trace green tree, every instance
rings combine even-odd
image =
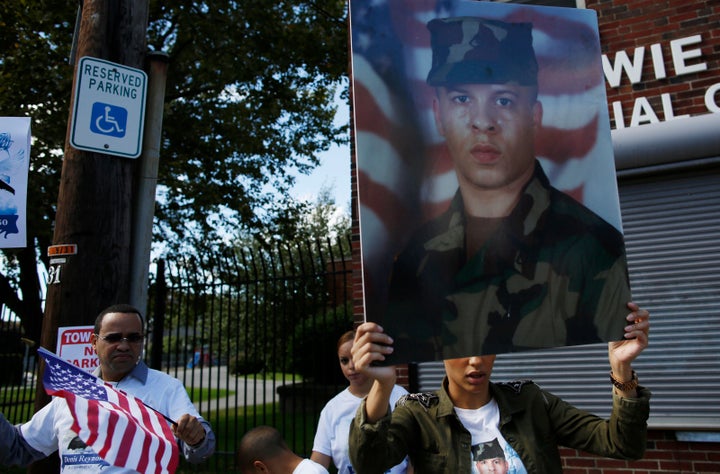
[[[214,252],[192,256],[177,255],[168,257],[171,293],[166,296],[168,311],[164,327],[175,338],[191,341],[196,345],[209,344],[213,353],[237,367],[261,369],[281,372],[298,369],[298,362],[311,362],[303,365],[319,370],[330,361],[330,374],[337,372],[333,349],[339,333],[352,326],[352,308],[347,302],[351,295],[343,281],[348,282],[351,264],[340,260],[350,258],[350,220],[348,215],[336,206],[329,188],[322,188],[314,203],[301,203],[306,212],[296,223],[296,228],[284,230],[285,238],[279,234],[255,236],[244,233],[222,253]],[[304,356],[293,361],[294,349],[304,352]],[[325,357],[316,357],[321,352]]]
[[[317,154],[347,139],[347,128],[333,126],[335,95],[339,87],[347,98],[347,6],[344,0],[307,1],[223,0],[165,2],[150,0],[148,47],[169,54],[155,232],[166,249],[216,247],[230,229],[243,229],[250,233],[291,229],[303,208],[287,196],[293,181],[292,171],[309,172],[317,163]],[[54,0],[0,2],[0,112],[6,116],[31,116],[33,137],[28,194],[28,248],[4,251],[5,260],[0,278],[0,301],[20,316],[27,335],[37,337],[42,316],[39,260],[47,267],[46,249],[51,243],[63,149],[67,125],[73,70],[69,61],[78,3]]]
[[[301,347],[306,350],[318,345],[318,338],[311,342],[313,328],[322,327],[333,328],[337,319],[342,327],[350,326],[352,319],[351,307],[345,303],[351,296],[350,291],[341,299],[342,288],[334,278],[334,273],[343,274],[342,269],[351,266],[342,262],[351,256],[350,239],[351,225],[349,216],[336,205],[329,188],[320,188],[316,201],[301,203],[305,211],[291,229],[283,229],[276,234],[269,233],[262,236],[240,236],[234,246],[242,262],[251,261],[255,268],[262,268],[261,278],[266,278],[271,284],[259,284],[257,291],[253,293],[253,307],[261,307],[274,317],[271,326],[266,325],[266,318],[254,318],[243,315],[245,330],[254,342],[253,354],[273,354],[275,362],[267,365],[279,370],[281,363],[287,369],[296,369],[297,365],[287,361],[298,353],[285,343],[289,339],[304,339],[294,347]],[[325,364],[326,358],[313,361],[312,365]],[[333,347],[338,336],[333,333],[330,337]]]

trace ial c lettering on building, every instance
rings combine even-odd
[[[614,88],[620,87],[625,76],[634,87],[642,87],[643,82],[657,81],[692,74],[701,74],[709,69],[703,58],[702,47],[703,38],[700,33],[690,36],[674,39],[666,43],[656,43],[638,46],[632,51],[632,59],[626,50],[617,52],[612,61],[606,54],[602,55],[603,70],[608,87]],[[689,114],[675,115],[671,94],[665,91],[660,96],[661,114],[651,103],[646,96],[634,97],[629,127],[634,127],[639,125],[689,117]],[[704,89],[695,90],[698,96],[702,96],[707,112],[720,113],[720,105],[716,96],[720,90],[720,81]],[[611,102],[612,113],[616,129],[626,128],[624,113],[630,105],[621,100]],[[685,86],[680,82],[677,88],[681,91]]]

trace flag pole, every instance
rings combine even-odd
[[[162,416],[163,418],[174,426],[177,426],[177,422],[161,412],[157,410],[143,401],[139,399],[138,399],[144,406],[152,410]]]

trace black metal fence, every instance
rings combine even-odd
[[[0,410],[10,422],[17,423],[28,420],[33,415],[36,387],[36,357],[35,342],[26,338],[19,322],[10,313],[6,313],[0,321],[0,368]]]
[[[151,282],[147,324],[146,360],[151,367],[164,371],[183,381],[202,416],[211,423],[218,439],[216,455],[204,466],[190,466],[181,462],[181,472],[235,472],[235,447],[242,435],[252,427],[263,424],[277,427],[297,454],[309,456],[319,412],[326,402],[346,385],[337,362],[336,341],[343,332],[352,328],[352,267],[349,237],[339,239],[269,247],[262,250],[229,250],[225,253],[192,258],[180,256],[157,262],[156,278]],[[14,422],[26,421],[33,414],[34,376],[34,350],[25,346],[21,357],[13,356],[12,365],[22,364],[22,377],[0,383],[0,397],[5,415]],[[21,403],[15,392],[26,394],[28,403]],[[20,336],[7,330],[8,338]]]

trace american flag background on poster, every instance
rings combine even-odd
[[[431,63],[430,35],[425,25],[436,17],[478,16],[512,22],[529,22],[533,24],[532,38],[538,65],[539,100],[543,105],[542,125],[535,139],[536,156],[553,185],[589,208],[621,232],[622,228],[596,13],[592,10],[456,0],[351,0],[352,78],[358,190],[366,319],[377,320],[372,316],[383,311],[393,260],[415,229],[422,223],[437,216],[446,209],[457,188],[457,181],[450,158],[435,125],[432,109],[433,89],[425,82]]]

